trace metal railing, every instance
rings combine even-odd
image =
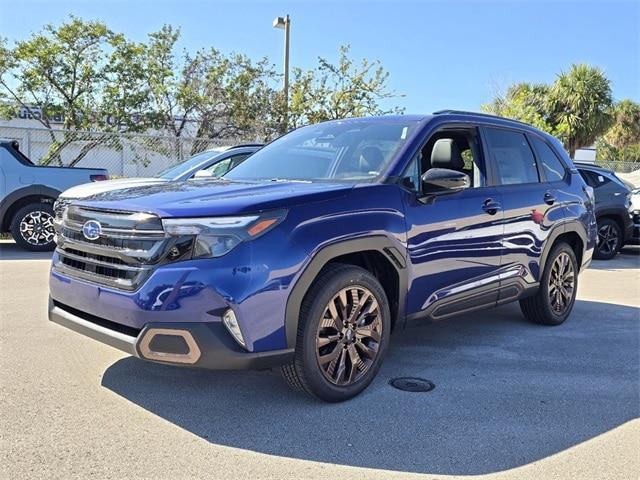
[[[242,139],[212,139],[187,137],[177,137],[147,134],[126,134],[106,132],[74,131],[12,126],[0,126],[0,139],[18,140],[21,151],[35,163],[40,165],[89,167],[106,168],[112,176],[136,177],[151,176],[168,167],[184,160],[195,154],[211,148],[241,143]]]

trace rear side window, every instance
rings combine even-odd
[[[578,169],[580,174],[588,185],[594,188],[597,188],[605,185],[611,182],[611,180],[605,176],[601,174],[591,171],[582,169]]]
[[[579,173],[582,177],[585,182],[588,185],[594,188],[598,186],[598,182],[596,177],[590,172],[589,172],[585,170],[579,169]]]
[[[533,183],[539,182],[539,178],[535,158],[524,134],[517,132],[502,129],[486,128],[487,145],[490,157],[496,172],[498,183],[503,185]]]
[[[562,180],[565,176],[565,169],[563,165],[551,148],[543,141],[539,138],[533,137],[532,142],[538,155],[538,158],[542,165],[545,175],[547,181],[553,182]]]

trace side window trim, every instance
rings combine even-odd
[[[485,172],[486,185],[491,187],[500,186],[497,180],[497,173],[495,169],[495,165],[488,149],[488,144],[486,136],[486,131],[487,125],[481,125],[478,127],[479,133],[479,137],[482,145],[481,147],[484,160]]]
[[[569,169],[563,160],[557,153],[554,147],[541,136],[531,132],[525,132],[525,135],[529,144],[532,149],[538,168],[541,183],[558,183],[566,181]],[[534,138],[543,143],[548,147],[564,169],[564,175],[562,179],[558,180],[548,180],[544,168],[541,155],[532,140]]]

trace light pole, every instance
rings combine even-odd
[[[282,133],[286,133],[288,126],[288,101],[289,79],[289,56],[290,34],[290,25],[291,21],[288,14],[284,17],[276,17],[273,22],[273,27],[276,28],[285,30],[284,48],[284,82],[283,86],[284,104],[284,125]]]

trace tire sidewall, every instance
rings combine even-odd
[[[38,211],[45,212],[54,217],[55,217],[53,206],[47,203],[31,203],[21,208],[15,213],[10,226],[11,234],[17,245],[23,249],[31,251],[50,251],[54,250],[56,245],[54,241],[52,241],[46,244],[38,245],[31,244],[23,238],[20,229],[20,225],[23,218],[30,213]]]
[[[597,222],[597,229],[598,235],[600,230],[604,225],[608,225],[612,226],[615,230],[618,238],[618,242],[615,249],[610,253],[606,254],[601,252],[597,244],[594,254],[594,258],[602,260],[609,260],[615,257],[620,249],[622,245],[622,233],[620,228],[616,221],[609,218],[605,218]]]
[[[324,400],[336,402],[348,399],[363,391],[374,379],[380,368],[389,342],[391,325],[390,309],[387,297],[380,283],[367,271],[358,267],[352,267],[336,273],[335,277],[330,280],[320,292],[311,290],[309,294],[316,295],[313,299],[306,319],[302,319],[305,323],[304,327],[302,348],[299,352],[305,379],[313,393]],[[351,286],[361,286],[366,288],[376,297],[382,316],[382,336],[377,357],[366,373],[352,385],[346,386],[338,386],[331,383],[324,377],[316,357],[316,338],[318,325],[331,298],[342,289]]]
[[[547,260],[540,288],[542,293],[543,307],[549,320],[548,325],[558,325],[564,322],[572,312],[576,300],[578,285],[578,269],[576,256],[572,248],[567,243],[561,243],[554,247]],[[549,280],[554,262],[561,253],[566,253],[569,257],[573,267],[575,283],[570,305],[562,315],[556,314],[551,307],[549,296]]]

